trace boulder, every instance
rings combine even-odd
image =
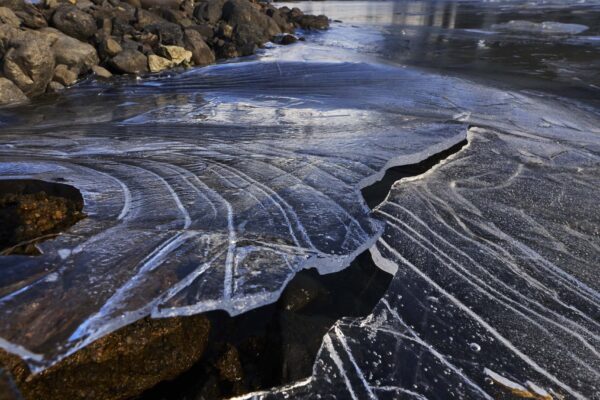
[[[159,42],[165,45],[183,45],[183,33],[182,29],[179,25],[169,22],[165,21],[159,23],[148,25],[143,28],[146,32],[152,33],[158,36]]]
[[[329,28],[329,19],[324,15],[315,16],[313,15],[304,15],[294,20],[301,28],[309,30],[323,30]]]
[[[253,54],[256,46],[260,46],[268,41],[273,37],[282,33],[281,30],[274,20],[261,12],[260,7],[246,0],[228,0],[223,7],[223,19],[229,23],[234,29],[233,39],[240,55],[246,55]]]
[[[66,5],[62,5],[57,8],[52,17],[52,25],[64,33],[75,38],[82,40],[86,40],[92,36],[97,30],[95,19],[90,15],[74,6]]]
[[[289,23],[287,19],[284,14],[275,8],[268,8],[266,11],[266,15],[272,18],[279,27],[281,31],[285,32],[289,32],[293,31],[293,25]]]
[[[223,6],[227,0],[205,0],[200,2],[195,6],[193,14],[195,18],[201,21],[206,21],[212,24],[216,24],[220,20],[222,16]]]
[[[82,73],[89,71],[92,66],[99,64],[99,58],[95,48],[91,45],[80,41],[64,34],[56,29],[50,28],[42,28],[39,32],[47,36],[51,42],[51,49],[58,64],[64,64],[71,68],[76,68]]]
[[[142,53],[136,50],[130,49],[125,49],[109,61],[109,66],[119,73],[133,74],[137,75],[148,72],[148,61],[146,56]]]
[[[211,64],[215,62],[215,56],[209,46],[207,45],[202,36],[197,30],[191,29],[186,29],[184,33],[184,40],[185,48],[191,51],[194,64],[201,66]]]
[[[173,379],[191,367],[203,354],[208,343],[210,323],[205,315],[159,319],[143,319],[101,338],[49,368],[38,374],[31,374],[24,362],[0,349],[0,364],[10,373],[25,399],[62,400],[118,400],[132,398],[162,381]]]
[[[57,82],[64,86],[70,86],[76,83],[78,76],[78,72],[70,69],[67,65],[61,64],[58,64],[54,70],[53,81]]]
[[[282,45],[289,45],[297,42],[298,40],[299,39],[295,36],[290,34],[286,34],[279,38],[278,37],[277,43],[281,44]]]
[[[4,56],[3,70],[5,77],[13,81],[27,96],[34,96],[45,92],[46,87],[51,80],[54,72],[55,63],[55,59],[47,40],[40,35],[32,32],[23,32],[14,36],[8,42],[7,50]]]
[[[28,99],[26,95],[13,82],[6,78],[0,76],[0,106],[8,105],[9,104],[26,102]]]
[[[21,25],[21,21],[14,12],[10,9],[6,7],[0,7],[0,24],[7,24],[14,27],[18,27]]]
[[[12,10],[20,10],[24,8],[26,4],[24,0],[0,0],[0,7],[6,7]]]
[[[170,60],[153,54],[148,56],[148,64],[150,72],[156,73],[173,67],[173,62]]]
[[[196,31],[200,33],[205,42],[208,42],[213,39],[214,35],[214,31],[212,26],[211,26],[206,23],[198,23],[200,24],[196,24],[190,25],[191,26],[185,28],[185,32],[191,29]]]

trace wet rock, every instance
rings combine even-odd
[[[21,25],[21,21],[14,12],[10,9],[6,7],[0,7],[0,24],[7,24],[14,27],[18,27]]]
[[[10,80],[4,77],[0,77],[0,106],[6,105],[8,104],[25,102],[28,100],[24,93]]]
[[[73,69],[77,69],[82,73],[89,71],[91,67],[99,63],[99,58],[95,48],[91,45],[78,40],[67,35],[53,28],[42,28],[39,32],[43,33],[51,42],[51,49],[57,64],[64,64]]]
[[[227,349],[217,362],[216,366],[219,372],[219,376],[221,380],[227,381],[233,383],[242,380],[244,375],[238,352],[236,348],[232,345],[228,343]]]
[[[56,66],[53,77],[53,81],[57,82],[64,86],[70,86],[76,83],[78,76],[78,72],[70,69],[67,65],[60,64]]]
[[[94,75],[100,78],[107,79],[111,78],[113,76],[111,72],[106,69],[98,65],[92,67],[92,71]]]
[[[122,73],[139,75],[148,72],[148,61],[145,55],[137,50],[125,49],[110,60],[109,63],[110,67],[116,71]]]
[[[177,46],[161,46],[159,53],[164,56],[171,61],[173,65],[190,64],[192,57],[192,52],[185,49],[185,48]]]
[[[103,400],[115,400],[126,399],[139,394],[161,381],[172,379],[188,369],[202,356],[207,344],[210,324],[206,317],[200,315],[190,317],[162,319],[144,319],[136,322],[100,339],[48,369],[37,375],[32,375],[24,363],[15,356],[0,351],[0,362],[13,376],[16,384],[26,399],[63,400],[82,400],[86,399]]]
[[[282,12],[281,12],[277,9],[273,7],[274,8],[268,8],[266,12],[267,15],[272,18],[282,31],[284,32],[293,30],[293,25],[289,23],[287,19]]]
[[[92,16],[73,6],[64,5],[57,8],[52,17],[52,25],[64,33],[75,38],[82,40],[86,40],[92,36],[93,36],[97,29],[95,20]]]
[[[144,27],[144,31],[152,33],[158,36],[159,42],[165,45],[183,45],[183,33],[182,29],[179,25],[169,22],[165,21],[159,23],[148,25]]]
[[[282,45],[289,45],[297,42],[298,40],[299,39],[295,36],[290,34],[285,34],[279,38],[277,42]]]
[[[212,24],[216,23],[221,19],[224,5],[227,0],[209,0],[199,2],[196,6],[193,13],[194,17],[202,21],[206,21]]]
[[[214,63],[215,61],[215,56],[209,46],[207,45],[202,36],[197,30],[191,29],[186,29],[184,33],[184,40],[185,48],[192,52],[192,59],[195,65],[202,66]]]
[[[9,49],[4,56],[3,71],[5,76],[14,82],[26,95],[33,96],[43,93],[51,79],[54,72],[55,62],[54,56],[47,41],[39,35],[31,34],[27,34],[14,38],[9,44]]]
[[[22,400],[22,397],[18,390],[14,381],[10,375],[6,372],[0,369],[0,400]]]
[[[170,60],[153,54],[148,56],[148,64],[150,72],[156,73],[170,68],[173,66],[173,62]]]

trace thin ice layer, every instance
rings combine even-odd
[[[247,396],[261,398],[315,398],[429,398],[498,398],[515,392],[534,398],[596,398],[600,390],[600,299],[598,275],[600,256],[600,215],[598,211],[598,191],[600,187],[600,136],[581,130],[586,121],[565,116],[563,108],[555,108],[553,127],[543,122],[524,131],[503,132],[488,128],[471,128],[468,147],[422,176],[396,182],[387,200],[374,212],[386,221],[385,232],[371,251],[376,264],[396,274],[387,292],[370,316],[361,320],[344,319],[338,322],[325,337],[310,379],[274,391]],[[571,134],[554,135],[569,124]],[[515,115],[505,114],[507,124]],[[596,119],[595,115],[588,115],[587,123]]]
[[[395,79],[394,69],[356,64],[248,63],[213,67],[173,77],[109,87],[100,95],[94,85],[80,87],[55,103],[39,104],[5,113],[0,146],[0,176],[4,179],[36,179],[70,184],[82,192],[88,217],[57,238],[40,244],[43,255],[36,257],[9,256],[0,258],[0,346],[25,358],[36,371],[45,367],[107,333],[147,315],[158,317],[186,315],[220,309],[234,315],[276,300],[285,284],[302,268],[315,267],[323,274],[338,271],[375,242],[384,225],[372,217],[358,189],[380,177],[387,166],[416,163],[465,139],[466,125],[398,112],[406,100],[397,96],[407,78]]]

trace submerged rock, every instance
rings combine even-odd
[[[40,374],[32,375],[25,364],[15,356],[0,350],[0,363],[12,375],[25,400],[62,400],[66,399],[75,400],[93,399],[98,400],[115,400],[126,399],[139,394],[161,381],[174,378],[191,367],[202,356],[207,344],[211,324],[205,316],[188,317],[161,319],[143,319],[102,338]]]

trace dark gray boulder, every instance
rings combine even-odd
[[[215,62],[215,56],[209,46],[207,45],[202,36],[197,30],[191,29],[186,29],[184,33],[184,43],[186,49],[192,52],[192,59],[195,65],[204,66]]]
[[[131,49],[125,49],[114,57],[109,62],[109,66],[117,72],[122,73],[139,75],[148,72],[148,60],[146,56],[139,51]]]
[[[282,33],[281,30],[275,21],[261,11],[259,6],[246,0],[228,0],[223,7],[223,11],[222,18],[226,21],[234,28],[233,39],[240,55],[249,55],[254,53],[255,48],[265,43],[275,36]]]
[[[227,0],[206,0],[198,3],[194,9],[194,17],[200,21],[205,21],[214,24],[220,20],[222,16],[223,7],[226,1]]]
[[[174,45],[183,46],[183,31],[181,27],[177,24],[166,21],[158,23],[148,25],[143,28],[145,32],[153,33],[158,36],[160,43],[166,45]]]
[[[52,25],[64,33],[81,40],[86,40],[92,36],[97,30],[95,19],[90,15],[74,6],[62,5],[56,9],[52,17]]]

